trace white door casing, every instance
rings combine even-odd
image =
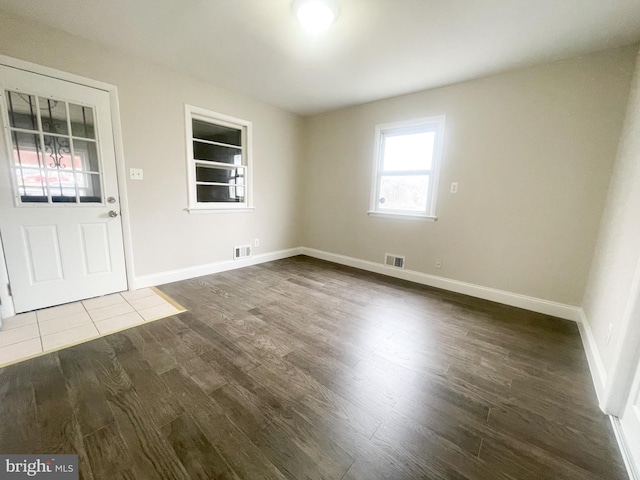
[[[637,367],[636,373],[625,409],[620,419],[620,423],[623,431],[628,454],[631,457],[632,469],[635,470],[635,475],[640,474],[640,362]]]
[[[0,229],[16,313],[125,290],[127,286],[121,219],[109,215],[120,214],[120,208],[109,92],[5,66],[0,66],[1,109],[0,162]],[[11,98],[23,102],[27,99],[41,115],[32,126],[17,125],[14,116],[10,122],[7,91],[15,92]],[[46,104],[66,111],[68,120],[62,120],[62,129],[66,128],[66,135],[58,135],[45,128]],[[16,136],[33,138],[31,151],[23,150],[22,156],[32,155],[27,166],[19,169],[15,145],[20,143]],[[26,187],[25,172],[36,178],[44,178],[41,198],[34,202],[33,185]],[[92,132],[76,134],[72,118],[79,113],[87,116]],[[50,143],[57,138],[68,148],[59,156],[63,161],[57,163]],[[33,168],[37,149],[41,156]],[[79,158],[91,157],[84,165]]]

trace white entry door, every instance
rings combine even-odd
[[[0,230],[15,309],[17,313],[125,290],[127,286],[110,104],[108,92],[6,66],[0,66],[0,98],[2,135],[0,135]]]
[[[639,362],[630,394],[624,411],[620,421],[623,430],[626,443],[637,474],[640,474],[640,364]]]

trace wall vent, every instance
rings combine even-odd
[[[405,256],[403,256],[392,254],[386,253],[385,256],[385,265],[397,268],[401,268],[404,269],[405,265]]]
[[[239,259],[250,257],[251,257],[251,247],[250,245],[246,245],[244,246],[238,246],[234,247],[234,251],[233,258],[234,260]]]

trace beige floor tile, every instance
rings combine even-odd
[[[72,345],[149,321],[175,314],[180,311],[151,288],[146,288],[131,292],[123,292],[119,294],[113,294],[18,315],[4,320],[3,328],[0,332],[0,364],[15,362],[42,352]]]
[[[39,337],[0,348],[0,365],[8,363],[37,354],[42,352],[42,345]]]
[[[82,303],[87,310],[93,310],[116,304],[125,303],[125,300],[119,293],[113,294],[82,301]]]
[[[39,337],[40,333],[37,324],[32,324],[0,332],[0,347],[2,347],[26,341]]]
[[[146,320],[151,320],[162,317],[171,315],[180,312],[174,306],[170,304],[165,302],[164,304],[158,305],[145,309],[139,310],[138,313]]]
[[[26,312],[28,313],[19,314],[15,316],[3,319],[2,322],[2,331],[8,330],[25,326],[37,323],[36,312]]]
[[[42,343],[45,351],[46,351],[69,345],[75,344],[99,336],[98,331],[93,323],[83,325],[67,330],[49,335],[42,336]]]
[[[95,323],[98,330],[102,335],[121,330],[131,326],[144,323],[144,320],[138,313],[134,312],[119,316],[96,322]]]
[[[141,298],[152,295],[157,295],[151,288],[144,288],[139,290],[123,292],[120,294],[128,301]]]
[[[92,320],[96,322],[130,313],[135,311],[132,306],[125,302],[113,305],[110,305],[105,307],[90,311],[89,314]]]
[[[140,298],[128,300],[128,303],[134,307],[137,311],[144,309],[149,308],[167,303],[165,299],[158,295],[154,293],[154,294]]]
[[[88,313],[85,311],[78,313],[46,321],[40,323],[40,334],[44,336],[70,329],[78,326],[93,323]]]
[[[38,321],[47,321],[55,318],[59,318],[63,316],[78,313],[85,311],[84,307],[81,302],[72,303],[40,310],[36,312]]]

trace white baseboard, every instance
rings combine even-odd
[[[623,460],[629,476],[630,480],[640,480],[640,465],[636,464],[628,443],[619,418],[613,416],[609,416]]]
[[[231,270],[299,255],[301,254],[301,248],[293,248],[291,249],[283,250],[255,255],[244,259],[223,261],[180,269],[148,275],[136,277],[135,282],[135,288],[138,289],[194,278],[202,276]]]
[[[581,321],[580,313],[581,309],[577,307],[528,296],[482,286],[441,277],[410,270],[395,268],[373,262],[305,247],[301,247],[301,253],[308,256],[356,268],[442,289],[512,306],[577,322]]]
[[[592,379],[601,408],[602,406],[603,395],[607,380],[607,374],[596,344],[595,340],[588,321],[583,310],[579,309],[581,318],[578,324],[580,334],[587,359]]]
[[[392,268],[381,264],[346,256],[305,247],[299,247],[290,249],[256,255],[246,259],[224,261],[136,277],[135,282],[136,289],[160,285],[249,266],[290,257],[302,254],[312,257],[421,284],[492,301],[577,322],[581,322],[581,309],[577,307],[496,289],[454,280],[410,270]]]

